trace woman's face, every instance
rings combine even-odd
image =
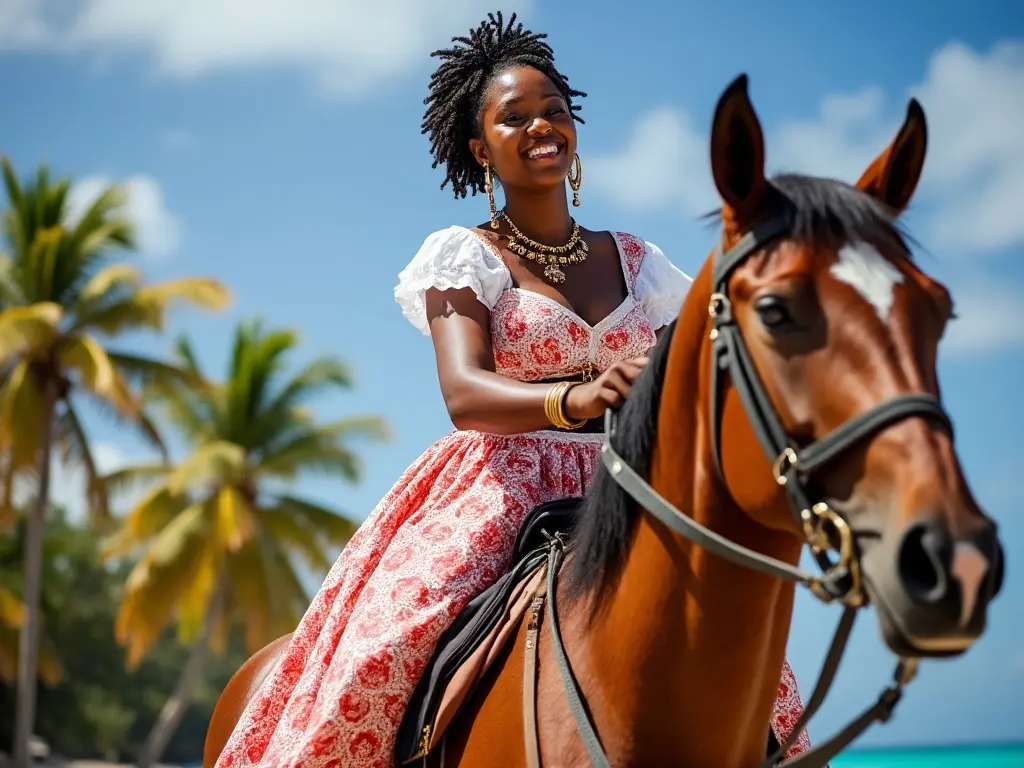
[[[479,162],[488,161],[505,189],[540,189],[563,184],[576,151],[576,133],[575,124],[565,100],[554,84],[545,74],[531,67],[522,66],[509,69],[492,80],[483,100],[481,119],[484,139],[471,139],[470,147]]]

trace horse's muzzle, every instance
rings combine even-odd
[[[969,534],[954,538],[944,515],[929,515],[913,522],[902,531],[891,531],[862,549],[862,565],[867,592],[878,611],[883,637],[893,652],[906,657],[940,657],[957,655],[966,651],[985,630],[988,605],[1001,589],[1004,576],[1004,554],[994,523],[984,518]]]

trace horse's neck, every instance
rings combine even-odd
[[[629,764],[748,766],[763,758],[771,714],[783,664],[794,595],[793,587],[722,559],[676,535],[649,514],[643,512],[618,586],[607,602],[604,616],[591,627],[588,656],[600,693],[595,703],[598,718],[611,718],[602,738],[626,740],[607,745]],[[706,403],[707,357],[696,329],[704,326],[706,297],[698,294],[689,299],[670,350],[659,420],[659,442],[651,466],[651,484],[682,512],[737,543],[793,563],[799,558],[799,544],[794,536],[764,528],[741,512],[717,482],[707,433],[709,418],[696,410],[695,403]],[[708,286],[704,270],[690,293]]]

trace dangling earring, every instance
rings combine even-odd
[[[489,162],[485,161],[484,165],[485,169],[485,189],[488,197],[490,217],[490,225],[493,230],[497,230],[499,226],[494,198],[492,177]]]
[[[579,155],[575,154],[573,163],[567,176],[569,184],[573,192],[573,200],[572,204],[575,208],[580,206],[579,193],[582,181],[582,164]]]

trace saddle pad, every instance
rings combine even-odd
[[[519,623],[537,587],[541,567],[546,560],[548,535],[562,534],[566,536],[573,526],[582,498],[570,497],[540,504],[528,513],[521,524],[513,549],[512,567],[490,587],[468,603],[441,637],[414,692],[397,734],[395,757],[399,765],[419,758],[432,749]]]
[[[542,577],[547,553],[545,548],[539,548],[523,559],[489,588],[469,602],[438,642],[437,651],[428,664],[413,694],[397,734],[395,753],[396,762],[401,765],[420,759],[438,744],[445,730],[457,714],[504,644],[514,632],[529,606]]]

